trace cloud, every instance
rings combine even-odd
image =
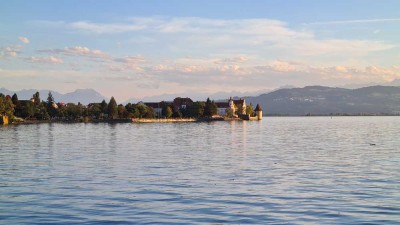
[[[109,24],[95,23],[87,21],[79,21],[68,24],[68,27],[78,30],[103,34],[104,33],[121,33],[126,32],[143,30],[143,29],[147,27],[143,25],[131,24],[114,24],[116,23]]]
[[[130,32],[140,36],[144,35],[152,40],[153,44],[156,46],[164,45],[176,50],[195,53],[207,51],[211,53],[215,52],[225,53],[229,52],[240,51],[244,54],[260,54],[264,52],[278,51],[282,54],[290,54],[296,56],[311,56],[326,54],[340,54],[345,55],[349,53],[361,55],[376,51],[386,50],[396,46],[381,41],[363,40],[355,40],[328,38],[320,39],[310,30],[298,29],[292,28],[286,23],[278,20],[264,19],[215,19],[192,17],[149,17],[147,18],[134,18],[127,23],[98,23],[86,21],[79,21],[67,24],[66,27],[73,30],[97,33],[119,33]],[[397,21],[397,19],[383,19],[379,20],[368,20],[369,22],[374,21]]]
[[[400,78],[400,70],[398,66],[393,66],[390,68],[385,68],[377,66],[369,66],[365,68],[365,70],[366,72],[372,75],[381,77],[383,80],[388,81],[392,81],[392,80]]]
[[[287,72],[300,71],[304,71],[306,70],[304,66],[300,63],[288,61],[278,60],[274,60],[276,61],[271,62],[267,67],[274,71],[279,72]]]
[[[146,62],[146,61],[143,56],[137,55],[139,56],[128,56],[121,58],[117,58],[113,60],[116,62],[120,62],[128,64],[140,64]]]
[[[16,57],[21,51],[22,46],[7,46],[9,47],[1,48],[0,49],[0,60],[3,59],[7,59]]]
[[[39,50],[39,52],[42,52],[56,54],[60,54],[71,55],[88,57],[95,58],[104,58],[108,57],[108,55],[100,50],[92,50],[87,47],[76,46],[74,47],[66,47],[63,49],[55,49]]]
[[[20,36],[22,37],[18,37],[18,38],[21,42],[25,44],[29,44],[30,42],[28,38],[24,37]]]
[[[141,65],[146,63],[145,57],[138,55],[136,56],[129,56],[117,58],[114,58],[112,62],[109,62],[106,66],[107,69],[113,72],[127,72],[129,71],[142,72],[146,70],[147,69]]]
[[[303,24],[305,25],[321,25],[340,24],[350,24],[369,23],[377,23],[396,22],[400,22],[400,18],[383,18],[381,19],[368,19],[350,20],[346,20],[328,21],[316,22],[308,23]]]
[[[237,57],[229,58],[219,59],[213,62],[216,64],[238,64],[247,62],[249,59],[247,57],[243,56],[239,56]]]
[[[297,86],[314,84],[339,85],[349,81],[353,82],[380,81],[399,77],[399,70],[374,64],[386,60],[384,64],[397,63],[395,52],[398,42],[381,39],[384,35],[374,35],[373,39],[359,35],[359,39],[344,38],[344,35],[334,36],[330,33],[320,35],[319,30],[306,29],[300,25],[289,24],[279,20],[261,19],[216,19],[189,17],[145,17],[141,18],[133,18],[116,23],[99,23],[92,21],[85,21],[42,23],[43,26],[58,28],[61,32],[72,33],[87,40],[99,37],[115,47],[115,43],[119,42],[116,52],[121,53],[131,52],[132,56],[110,55],[102,51],[80,46],[38,50],[69,62],[61,67],[66,69],[70,60],[74,62],[81,73],[90,72],[97,73],[93,82],[103,82],[105,89],[110,86],[100,78],[109,77],[127,88],[125,92],[132,91],[127,87],[136,82],[144,84],[158,82],[160,89],[167,92],[182,91],[199,88],[215,91],[222,88],[229,90],[249,90],[271,88],[288,84]],[[31,57],[26,60],[32,62],[55,63],[48,57]],[[81,56],[75,60],[68,56]],[[374,29],[368,29],[369,35]],[[9,51],[9,57],[14,54]],[[128,86],[124,81],[130,81]],[[167,90],[166,87],[175,87]]]
[[[383,41],[327,37],[321,38],[311,30],[303,27],[296,28],[282,21],[263,18],[259,19],[214,19],[194,17],[137,17],[118,23],[98,23],[91,21],[62,22],[58,21],[53,23],[60,24],[60,28],[88,34],[103,35],[127,33],[132,34],[129,42],[137,41],[146,46],[147,51],[155,51],[167,54],[184,54],[201,55],[205,57],[218,54],[227,56],[225,62],[216,60],[216,64],[236,64],[245,62],[230,62],[232,55],[250,55],[256,58],[271,58],[289,55],[295,60],[305,57],[317,57],[313,60],[321,60],[320,55],[339,57],[344,61],[350,56],[359,57],[378,51],[390,50],[397,45]],[[48,26],[51,22],[40,21],[39,25]],[[397,21],[397,19],[381,19],[372,21]]]
[[[49,57],[31,57],[26,59],[26,61],[34,63],[43,63],[58,64],[62,64],[63,62],[64,61],[60,58],[54,57],[55,56],[51,56]]]

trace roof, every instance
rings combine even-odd
[[[260,105],[258,103],[254,111],[262,111],[262,109]]]
[[[185,98],[178,97],[173,100],[173,105],[177,107],[179,107],[183,105],[192,105],[193,103],[193,101],[189,98],[187,97]]]
[[[217,106],[217,108],[229,108],[230,107],[228,102],[215,102],[215,103]]]
[[[159,102],[144,102],[146,103],[142,103],[149,107],[156,108],[161,108],[161,106]]]
[[[244,99],[239,99],[241,100],[233,100],[234,104],[237,105],[243,105],[244,103]]]

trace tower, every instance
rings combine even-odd
[[[260,105],[258,103],[255,109],[256,116],[258,120],[262,120],[262,109]]]

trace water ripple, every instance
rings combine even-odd
[[[261,122],[226,122],[204,123],[148,124],[37,124],[0,127],[0,223],[7,224],[174,224],[396,224],[400,221],[400,141],[398,137],[400,126],[400,117],[297,117],[293,118],[267,118]]]

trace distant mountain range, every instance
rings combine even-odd
[[[400,87],[388,86],[373,86],[356,89],[335,88],[319,86],[308,86],[303,88],[282,89],[254,97],[246,97],[246,104],[252,103],[254,106],[258,103],[262,105],[263,110],[263,114],[276,115],[305,115],[309,114],[318,115],[341,114],[400,114]]]
[[[39,91],[40,96],[41,100],[46,101],[49,91],[51,92],[56,102],[75,103],[79,102],[83,104],[88,104],[94,102],[100,102],[104,99],[109,102],[109,99],[103,96],[95,90],[91,89],[78,89],[73,92],[62,94],[58,92],[50,90],[44,90],[26,89],[19,91],[11,91],[4,88],[0,88],[0,93],[12,96],[15,92],[20,100],[27,100],[31,98],[33,94]]]
[[[216,93],[210,96],[211,99],[217,100],[219,95],[226,96],[226,100],[230,96],[245,96],[247,104],[252,103],[254,107],[259,103],[263,109],[263,113],[267,115],[305,115],[309,114],[316,115],[343,114],[400,114],[400,87],[375,85],[377,86],[366,87],[355,89],[326,87],[322,86],[307,86],[303,88],[293,88],[289,86],[269,92],[265,91],[264,94],[257,93],[223,92]],[[78,89],[73,92],[62,94],[55,91],[51,91],[55,101],[68,103],[69,102],[87,104],[94,102],[101,102],[104,98],[107,102],[109,99],[92,89]],[[131,99],[122,103],[125,104],[128,102],[135,103],[139,101],[149,102],[150,101],[172,100],[176,97],[190,97],[194,100],[200,100],[204,101],[208,96],[201,96],[194,97],[190,95],[176,95],[164,95],[149,97],[142,99]],[[17,94],[19,99],[30,99],[37,90],[32,89],[28,90],[12,91],[0,87],[0,93],[7,95]],[[50,90],[39,90],[41,100],[46,100]],[[391,82],[395,85],[399,83],[397,79],[396,82]],[[248,96],[253,94],[259,96]]]
[[[241,92],[237,91],[225,92],[207,93],[187,92],[176,94],[168,94],[149,96],[140,99],[138,98],[131,98],[123,102],[122,104],[132,103],[136,103],[141,101],[146,102],[150,102],[171,101],[177,97],[189,97],[194,101],[204,101],[208,98],[213,99],[229,99],[229,97],[234,96],[254,96],[269,92],[272,90],[268,90],[266,89],[264,90],[260,90],[252,92]],[[289,87],[290,86],[285,86],[285,87]]]

